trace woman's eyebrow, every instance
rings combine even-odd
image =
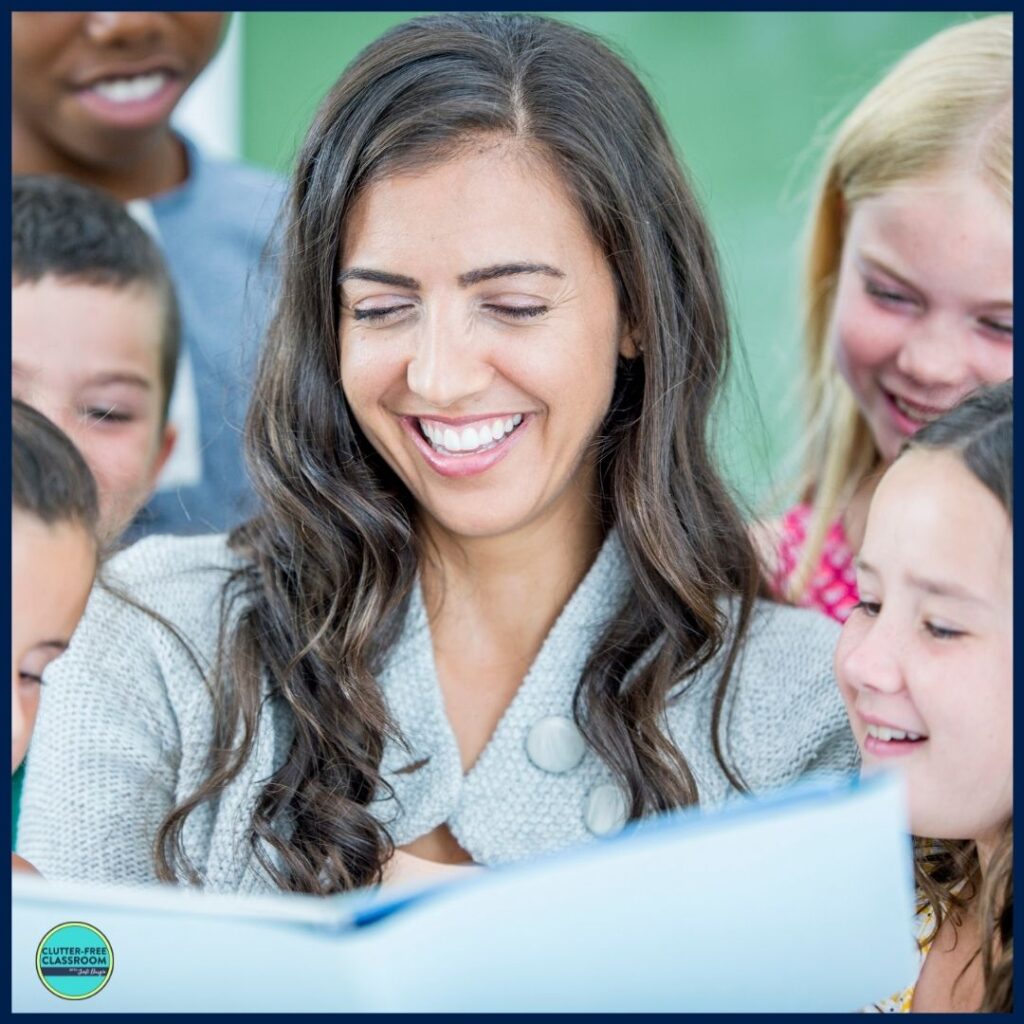
[[[407,276],[365,268],[354,267],[342,271],[337,278],[337,284],[341,285],[347,280],[358,280],[415,290],[420,287],[419,282]]]
[[[467,272],[458,276],[458,282],[460,286],[465,287],[485,281],[503,277],[524,274],[542,274],[558,278],[562,278],[566,275],[561,271],[547,264],[527,262],[515,262],[495,265]]]
[[[542,274],[558,278],[564,278],[564,272],[547,264],[528,262],[513,262],[494,265],[466,272],[458,277],[458,284],[463,288],[485,281],[503,277],[525,274]],[[336,281],[340,285],[349,280],[358,280],[415,290],[420,288],[420,282],[408,276],[368,268],[354,267],[342,271]]]

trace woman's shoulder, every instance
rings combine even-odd
[[[788,714],[804,712],[810,714],[817,709],[845,721],[845,715],[834,676],[834,653],[841,630],[840,625],[820,612],[759,599],[755,603],[736,667],[738,685],[744,703],[764,709],[784,710]]]
[[[137,597],[142,592],[196,594],[219,589],[227,575],[244,566],[245,561],[229,547],[226,533],[187,537],[158,535],[143,538],[110,558],[103,570],[103,579]]]
[[[815,769],[843,774],[856,770],[857,751],[834,675],[833,658],[841,627],[817,611],[757,600],[736,662],[730,727],[738,749],[743,746],[763,783],[778,784],[791,782],[803,772]]]
[[[759,599],[754,605],[749,625],[736,663],[737,692],[740,704],[757,715],[801,715],[830,722],[838,721],[845,727],[846,717],[834,677],[834,652],[841,630],[837,623],[819,612]]]
[[[747,651],[762,657],[777,655],[790,663],[794,661],[805,661],[810,665],[817,665],[826,656],[830,666],[833,652],[841,630],[840,624],[815,609],[793,606],[766,599],[758,599],[754,604],[744,646]]]
[[[157,645],[163,647],[172,629],[195,650],[204,652],[215,645],[227,584],[246,562],[228,547],[226,534],[189,537],[161,535],[144,538],[112,557],[103,567],[101,578],[93,590],[69,654],[100,648],[113,641],[130,657],[137,657],[130,652]]]

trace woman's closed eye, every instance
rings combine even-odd
[[[384,323],[398,319],[404,312],[413,308],[414,303],[407,301],[402,301],[382,305],[357,307],[352,309],[352,315],[354,320],[372,323]]]
[[[501,317],[513,320],[523,321],[538,317],[548,312],[549,308],[546,304],[527,304],[484,303],[482,308]]]

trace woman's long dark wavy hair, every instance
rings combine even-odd
[[[366,805],[388,791],[379,767],[386,739],[401,740],[375,678],[399,630],[417,571],[415,511],[408,493],[361,433],[340,388],[338,272],[346,221],[361,190],[388,175],[445,161],[482,135],[501,136],[543,155],[564,181],[613,271],[622,315],[643,349],[640,358],[620,365],[611,408],[598,438],[599,504],[604,523],[617,525],[631,567],[633,595],[592,652],[575,694],[574,713],[587,741],[625,787],[632,817],[697,802],[697,789],[686,759],[664,730],[669,691],[719,652],[723,665],[714,706],[713,749],[736,787],[743,785],[722,740],[726,689],[762,579],[741,516],[717,472],[710,449],[709,418],[729,361],[728,325],[713,243],[653,102],[633,72],[597,38],[571,25],[535,16],[474,14],[424,16],[401,24],[362,51],[326,96],[299,154],[287,210],[281,298],[262,355],[246,428],[247,457],[263,510],[229,539],[247,563],[227,590],[220,652],[213,673],[217,738],[204,785],[165,819],[157,839],[157,860],[163,878],[193,873],[180,838],[186,815],[233,780],[252,750],[262,707],[261,676],[290,710],[295,732],[287,757],[260,792],[249,835],[256,857],[282,889],[325,894],[379,881],[393,842]],[[728,619],[715,602],[732,598]]]
[[[983,879],[977,848],[974,840],[936,840],[915,836],[915,875],[923,903],[931,908],[935,922],[934,935],[947,915],[956,927],[967,905],[976,902],[982,931],[981,954],[985,992],[980,1010],[986,1012],[1013,1012],[1013,834],[1012,818],[1005,823]],[[952,411],[922,429],[904,445],[903,452],[918,449],[949,451],[957,455],[968,469],[1001,502],[1011,523],[1013,512],[1013,379],[973,393]]]

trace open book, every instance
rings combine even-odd
[[[855,1010],[912,982],[918,963],[912,935],[913,895],[903,789],[896,777],[878,776],[859,782],[806,784],[761,800],[745,800],[713,813],[680,812],[631,827],[614,839],[429,888],[365,891],[327,899],[302,896],[233,897],[161,887],[119,888],[52,883],[19,874],[13,880],[12,1007],[15,1011],[92,1010],[115,1011],[456,1011]],[[45,988],[36,972],[36,950],[45,934],[65,921],[87,922],[106,935],[115,956],[108,983],[87,1002],[64,1003]]]

